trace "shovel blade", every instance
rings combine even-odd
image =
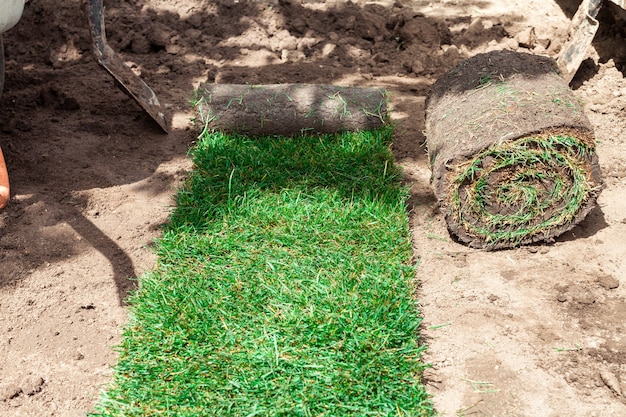
[[[125,64],[121,59],[107,44],[105,34],[102,0],[87,0],[87,12],[93,44],[94,53],[98,62],[114,79],[120,88],[140,105],[162,129],[166,134],[168,131],[168,124],[164,113],[156,95],[150,87]]]
[[[563,49],[558,58],[557,63],[564,79],[569,83],[573,78],[582,62],[585,58],[587,49],[591,44],[599,27],[599,23],[596,17],[602,4],[602,0],[585,0],[580,6],[572,20],[571,28],[575,29],[569,42]]]

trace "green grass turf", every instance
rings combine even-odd
[[[389,149],[393,130],[388,126],[378,131],[318,137],[280,138],[252,138],[205,133],[191,152],[196,165],[186,185],[178,192],[177,205],[157,247],[158,265],[142,279],[140,289],[129,299],[131,320],[125,331],[112,385],[103,395],[93,415],[106,416],[430,416],[435,414],[420,379],[424,365],[419,361],[423,348],[418,339],[419,317],[414,296],[412,253],[405,203],[407,195]]]

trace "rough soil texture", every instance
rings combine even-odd
[[[326,83],[387,88],[392,94],[393,116],[398,125],[394,151],[413,190],[410,208],[420,286],[415,288],[424,318],[422,333],[429,349],[425,359],[434,365],[425,378],[437,409],[443,416],[626,416],[626,260],[626,199],[626,135],[625,24],[614,22],[616,14],[606,5],[600,17],[600,31],[573,84],[599,140],[598,155],[606,187],[586,220],[552,244],[493,252],[475,251],[451,240],[436,205],[424,143],[424,100],[435,79],[464,58],[494,49],[513,49],[555,57],[565,41],[568,24],[578,2],[565,0],[463,1],[340,2],[322,1],[262,2],[155,0],[105,1],[108,42],[155,91],[171,117],[171,134],[165,135],[94,61],[86,21],[77,0],[30,0],[20,23],[4,36],[8,71],[0,106],[0,142],[10,170],[14,198],[0,216],[0,416],[80,416],[90,411],[110,379],[122,327],[127,320],[124,298],[154,261],[150,246],[169,214],[174,191],[191,167],[185,153],[196,137],[189,100],[199,83]]]

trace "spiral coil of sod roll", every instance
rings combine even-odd
[[[432,87],[426,106],[426,139],[432,171],[433,187],[450,231],[459,241],[473,247],[487,249],[503,249],[536,242],[551,240],[574,227],[594,208],[602,185],[592,129],[580,103],[558,72],[555,62],[550,58],[509,51],[495,51],[469,58],[438,79]]]
[[[553,231],[574,220],[581,206],[594,191],[593,180],[589,178],[585,158],[594,150],[572,136],[555,135],[526,137],[489,148],[467,163],[456,167],[452,191],[451,212],[452,220],[470,234],[484,239],[484,246],[522,243],[536,236],[550,237]]]

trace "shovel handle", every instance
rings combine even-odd
[[[3,154],[0,147],[0,209],[6,207],[10,199],[10,189],[8,173],[7,168]]]

